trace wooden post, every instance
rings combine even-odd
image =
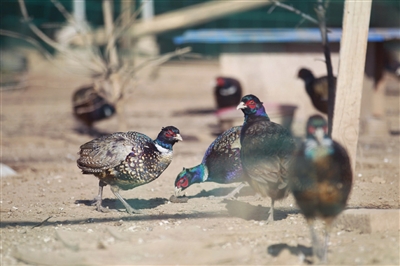
[[[370,16],[372,0],[355,1],[353,0],[346,0],[345,3],[343,19],[343,27],[340,51],[340,62],[337,85],[336,98],[334,113],[332,138],[346,147],[351,159],[353,173],[355,169],[356,154],[359,130],[360,111],[363,81]]]
[[[124,0],[122,1],[121,2],[121,7],[120,11],[121,13],[121,17],[122,23],[121,23],[123,27],[127,25],[131,22],[131,17],[132,9],[135,5],[135,0]],[[129,49],[131,45],[131,37],[127,35],[121,38],[121,47],[125,49]]]

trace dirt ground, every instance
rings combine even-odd
[[[174,190],[173,182],[182,168],[199,164],[205,151],[215,137],[212,133],[218,120],[211,111],[214,107],[210,83],[218,73],[218,62],[199,62],[194,63],[170,63],[161,67],[152,80],[141,82],[127,101],[126,113],[129,130],[138,131],[155,138],[162,126],[174,125],[180,129],[184,140],[174,146],[174,158],[170,166],[156,181],[132,190],[121,192],[131,206],[141,210],[143,214],[129,215],[107,187],[104,192],[105,204],[113,212],[99,213],[89,203],[97,193],[98,181],[94,176],[82,175],[76,165],[78,147],[92,138],[75,131],[78,125],[72,116],[71,105],[72,91],[89,80],[82,77],[69,75],[46,63],[36,65],[29,77],[29,87],[25,90],[1,92],[1,162],[19,172],[16,176],[1,178],[1,241],[0,252],[2,265],[170,265],[250,265],[283,264],[291,265],[312,263],[309,232],[306,224],[291,196],[276,204],[278,220],[272,224],[265,224],[270,204],[269,200],[256,197],[250,187],[243,188],[236,200],[223,200],[219,198],[232,190],[237,184],[221,185],[213,183],[195,184],[186,191],[188,203],[171,203],[169,199]],[[380,136],[360,136],[354,186],[347,208],[399,209],[399,135],[388,134]],[[329,244],[329,264],[356,265],[399,265],[399,227],[367,233],[337,225],[333,230]],[[399,83],[395,83],[387,97],[387,114],[394,122],[399,120]],[[119,130],[116,117],[96,124],[97,129],[110,133]]]

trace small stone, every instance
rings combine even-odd
[[[17,172],[16,172],[10,167],[4,164],[0,163],[0,178],[8,177],[17,175]]]
[[[174,195],[172,195],[169,200],[170,202],[175,203],[187,203],[189,198],[184,196],[180,197],[182,196],[177,197]]]
[[[386,182],[384,178],[375,176],[372,180],[372,183],[379,184],[385,184]]]

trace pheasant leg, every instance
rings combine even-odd
[[[328,250],[329,236],[330,238],[331,225],[329,221],[327,223],[326,221],[325,232],[325,241],[323,249],[321,256],[321,261],[325,264],[327,264],[328,260],[327,256]]]
[[[310,220],[307,221],[308,223],[311,235],[312,243],[312,248],[313,256],[315,256],[321,261],[323,261],[323,252],[324,252],[321,248],[321,246],[317,235],[314,228],[314,221],[310,219]]]
[[[275,200],[271,199],[271,205],[270,209],[268,213],[269,213],[269,216],[267,220],[267,224],[269,224],[273,222],[274,220],[274,204]]]
[[[102,204],[103,187],[107,185],[107,184],[102,181],[99,181],[99,188],[98,195],[93,199],[92,206],[96,206],[96,210],[100,212],[109,212],[109,209],[103,207]]]
[[[227,195],[220,198],[225,199],[235,199],[235,195],[239,193],[239,192],[245,185],[246,184],[242,182],[239,186],[238,186],[231,192]]]
[[[127,212],[130,214],[140,214],[141,212],[131,207],[123,198],[120,194],[119,192],[119,188],[115,186],[111,186],[111,190],[113,193],[121,202],[125,207]]]

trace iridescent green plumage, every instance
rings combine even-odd
[[[242,98],[241,102],[238,106],[243,112],[245,116],[244,123],[241,132],[241,159],[246,178],[248,182],[254,190],[263,196],[271,198],[271,207],[268,222],[274,221],[274,202],[287,196],[288,192],[287,170],[291,160],[291,155],[295,148],[295,143],[288,130],[280,125],[270,121],[260,100],[255,95],[247,95]]]
[[[240,157],[240,137],[241,125],[230,129],[224,132],[213,141],[208,148],[204,156],[201,164],[188,169],[184,168],[178,175],[175,181],[175,186],[178,191],[183,190],[195,183],[208,182],[213,182],[225,184],[244,181],[243,176],[243,172]],[[225,197],[229,198],[233,197],[243,186],[242,183],[239,187]]]

